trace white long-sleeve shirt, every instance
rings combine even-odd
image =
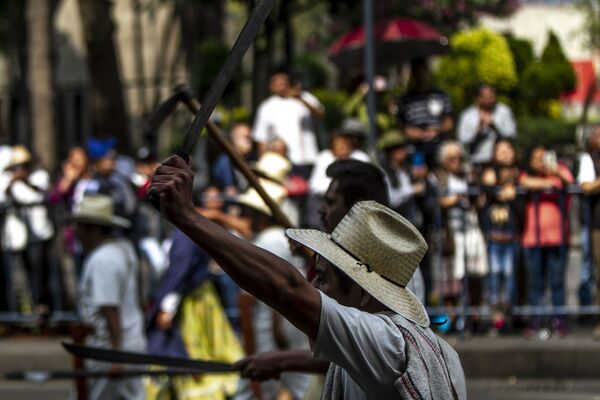
[[[480,108],[474,104],[462,112],[459,118],[457,128],[457,135],[458,139],[463,145],[467,146],[475,140],[478,133],[485,136],[471,154],[471,161],[475,163],[485,163],[492,160],[495,141],[500,137],[507,138],[512,138],[516,137],[516,124],[514,116],[510,108],[506,104],[498,103],[493,111],[492,116],[493,128],[480,129]]]

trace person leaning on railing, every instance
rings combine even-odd
[[[505,327],[505,315],[513,302],[514,294],[514,272],[515,262],[518,250],[519,210],[517,199],[517,187],[519,172],[516,161],[516,153],[512,142],[506,139],[500,139],[494,146],[492,163],[488,168],[484,169],[481,178],[481,188],[485,195],[485,204],[482,214],[483,219],[482,223],[488,243],[488,254],[490,270],[488,281],[488,300],[493,309],[493,329],[500,330]]]
[[[521,240],[521,244],[524,249],[525,260],[528,276],[528,301],[530,306],[538,306],[543,305],[545,286],[545,277],[549,275],[553,307],[565,305],[565,272],[568,238],[568,221],[566,214],[570,204],[570,198],[566,193],[559,191],[547,192],[552,189],[562,190],[574,181],[571,173],[567,167],[557,161],[555,153],[551,152],[542,145],[531,148],[525,161],[524,169],[519,178],[520,185],[530,191],[526,203],[523,234]],[[562,335],[566,333],[565,320],[555,316],[552,327],[557,334]],[[533,317],[528,328],[525,333],[529,335],[540,329],[540,318]]]

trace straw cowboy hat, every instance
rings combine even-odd
[[[291,162],[283,156],[274,152],[265,152],[255,164],[252,169],[258,176],[271,180],[282,185],[283,184],[292,168]]]
[[[260,177],[259,182],[268,195],[280,206],[284,203],[288,195],[287,190],[283,184],[291,168],[291,162],[284,157],[276,153],[270,152],[266,152],[256,163],[254,169]],[[235,202],[250,207],[267,215],[271,216],[272,212],[254,188],[249,188],[246,192],[236,197]]]
[[[398,130],[390,130],[385,132],[379,140],[377,144],[380,149],[384,151],[390,149],[397,147],[404,146],[407,144],[405,136]]]
[[[114,215],[114,202],[111,197],[104,195],[86,195],[83,198],[78,211],[75,212],[72,218],[73,222],[78,222],[120,228],[129,228],[131,225],[130,220]]]
[[[404,218],[392,210],[373,201],[365,201],[355,204],[330,235],[317,230],[301,229],[289,229],[285,232],[292,239],[311,249],[339,268],[381,303],[407,319],[423,327],[429,326],[430,321],[422,303],[406,286],[413,275],[428,247],[424,239],[415,227]]]
[[[23,145],[17,145],[12,148],[11,156],[9,164],[4,168],[8,170],[15,167],[21,165],[25,164],[32,161],[32,155]]]
[[[347,118],[343,120],[340,130],[340,133],[351,136],[355,136],[361,138],[367,138],[367,130],[365,126],[359,119],[355,118]]]

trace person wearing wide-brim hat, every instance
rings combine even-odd
[[[9,208],[7,218],[4,222],[3,250],[10,252],[13,258],[21,260],[27,272],[29,287],[34,306],[33,311],[40,314],[48,313],[51,306],[60,306],[52,303],[52,299],[57,297],[52,295],[50,270],[46,265],[55,228],[49,215],[46,199],[51,183],[50,176],[47,171],[40,167],[35,165],[34,158],[29,150],[21,145],[17,145],[12,148],[10,160],[6,166],[2,179],[3,192],[0,197],[5,198]]]
[[[30,165],[33,160],[31,153],[25,147],[21,145],[15,145],[12,149],[10,161],[5,167],[6,170],[13,170],[16,168]]]
[[[414,223],[414,201],[415,196],[423,194],[426,187],[424,183],[420,182],[413,183],[409,167],[409,151],[405,136],[398,130],[391,130],[384,133],[378,141],[378,147],[385,153],[381,165],[386,174],[389,183],[388,189],[390,200],[390,207],[397,211]]]
[[[77,236],[83,247],[85,256],[79,286],[78,308],[82,321],[92,326],[93,332],[87,339],[88,345],[131,351],[144,352],[146,344],[143,315],[139,305],[137,280],[139,263],[134,246],[129,240],[115,235],[114,228],[128,228],[130,224],[128,220],[115,215],[113,199],[109,196],[103,195],[84,195],[79,208],[72,217],[76,225]],[[89,382],[88,393],[90,399],[110,398],[145,399],[144,387],[140,378],[118,380],[102,379],[94,379]],[[85,367],[90,370],[109,370],[116,373],[123,367],[88,360]]]
[[[431,331],[429,319],[423,305],[406,286],[428,247],[418,230],[404,218],[390,209],[372,201],[356,203],[330,234],[314,230],[287,230],[288,236],[318,253],[317,276],[311,285],[289,263],[273,254],[234,237],[196,214],[190,197],[193,173],[185,161],[173,155],[156,170],[150,192],[161,197],[162,210],[166,217],[215,258],[223,269],[244,289],[276,310],[307,335],[311,342],[314,356],[331,362],[322,398],[373,399],[426,398],[443,399],[466,398],[464,374],[457,353]],[[235,365],[244,375],[246,364]]]

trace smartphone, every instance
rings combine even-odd
[[[555,151],[551,150],[548,150],[544,152],[544,166],[549,169],[554,171],[557,167],[557,156]]]

